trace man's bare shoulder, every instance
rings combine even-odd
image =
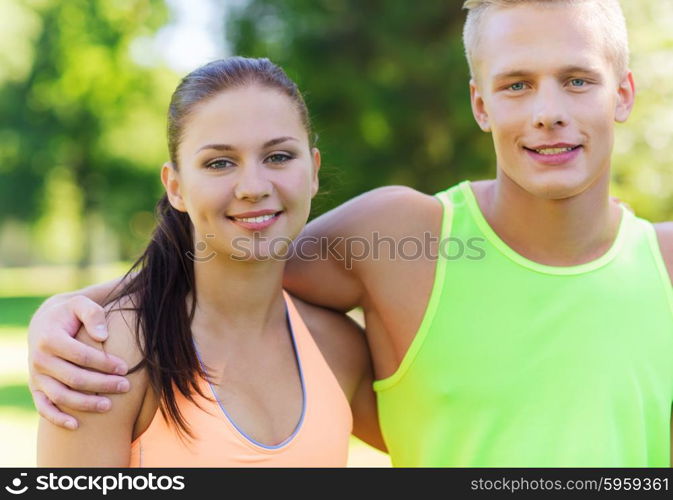
[[[369,191],[354,199],[353,203],[357,205],[358,211],[364,212],[365,218],[376,223],[386,223],[394,227],[406,221],[415,222],[425,220],[434,214],[441,213],[442,208],[441,204],[437,198],[406,186],[386,186]]]
[[[665,264],[672,282],[673,282],[673,224],[672,220],[667,222],[659,223],[654,224],[661,253]]]
[[[397,234],[402,235],[430,230],[435,226],[442,213],[442,204],[436,197],[425,194],[410,187],[393,185],[377,188],[357,196],[318,218],[309,225],[309,235],[313,229],[321,234],[328,234],[346,237],[360,236],[369,240],[374,232],[384,235],[393,236]]]
[[[354,198],[350,201],[358,201],[362,203],[371,205],[372,207],[399,208],[404,207],[408,208],[412,205],[420,204],[422,206],[428,203],[437,204],[435,197],[421,192],[409,186],[397,185],[390,185],[373,189],[362,194]]]

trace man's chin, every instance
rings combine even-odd
[[[525,191],[538,198],[548,200],[563,200],[575,197],[582,193],[589,187],[590,183],[586,178],[578,179],[576,176],[560,174],[562,175],[547,175],[524,179],[518,183]]]

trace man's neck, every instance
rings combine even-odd
[[[489,224],[502,240],[516,252],[532,261],[551,266],[571,266],[593,261],[607,252],[615,240],[621,219],[621,208],[609,198],[609,179],[605,176],[577,196],[559,200],[546,199],[532,195],[503,174],[495,180],[472,183],[474,193],[483,214]]]

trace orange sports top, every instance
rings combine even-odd
[[[166,422],[158,408],[149,427],[132,443],[130,467],[344,467],[347,463],[349,440],[352,429],[352,415],[348,400],[288,295],[284,292],[289,326],[298,365],[303,395],[302,413],[294,432],[281,443],[271,446],[260,443],[245,434],[228,415],[208,381],[201,379],[203,393],[213,397],[214,402],[195,394],[200,408],[176,391],[177,403],[195,438],[180,437],[174,424]]]

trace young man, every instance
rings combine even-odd
[[[626,28],[617,0],[468,0],[464,40],[472,77],[470,84],[472,107],[479,127],[492,134],[497,158],[497,176],[494,180],[460,184],[433,197],[402,187],[380,188],[352,200],[310,223],[299,246],[303,256],[318,251],[326,240],[333,250],[316,260],[293,258],[285,280],[287,289],[305,300],[343,311],[362,306],[375,369],[380,422],[394,466],[608,467],[669,466],[673,394],[673,229],[670,223],[652,226],[611,200],[608,193],[614,122],[626,121],[634,102],[634,82],[628,67]],[[100,308],[88,299],[72,294],[51,300],[35,317],[31,326],[32,388],[40,413],[60,423],[67,419],[45,396],[63,406],[83,408],[104,400],[66,388],[110,393],[120,378],[85,371],[59,358],[111,373],[118,362],[71,340],[80,318],[93,333],[95,324],[104,323]],[[404,243],[425,242],[421,257],[403,259]],[[112,285],[108,284],[85,290],[91,299],[100,300]],[[479,252],[460,252],[476,241]]]

